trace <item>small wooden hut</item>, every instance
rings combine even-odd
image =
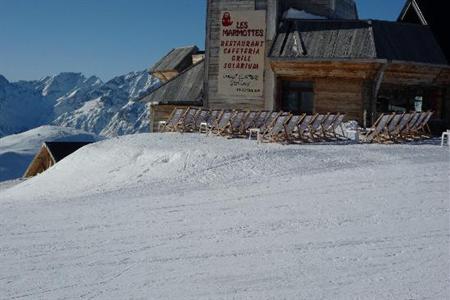
[[[45,142],[40,149],[30,164],[23,176],[25,178],[30,178],[35,176],[45,171],[63,159],[91,142]]]
[[[150,128],[150,132],[156,132],[158,128],[158,122],[166,120],[175,107],[199,107],[203,106],[203,98],[204,68],[205,68],[203,52],[198,51],[197,47],[191,48],[187,47],[191,51],[183,50],[174,50],[180,52],[179,55],[169,54],[150,69],[150,73],[161,79],[160,76],[164,76],[166,80],[156,89],[149,94],[140,99],[142,101],[150,104],[150,117],[151,121]],[[183,68],[178,68],[177,72],[167,71],[163,71],[161,65],[168,66],[177,65],[176,61],[184,61],[189,63],[183,63]],[[185,58],[181,59],[181,51],[185,54]],[[185,48],[176,48],[179,49],[187,49]],[[172,49],[171,53],[175,52]]]

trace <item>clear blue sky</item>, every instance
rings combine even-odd
[[[0,0],[0,73],[11,81],[37,79],[47,75],[68,71],[81,72],[87,75],[96,75],[105,80],[131,71],[144,70],[173,47],[194,44],[204,47],[206,0],[31,0]],[[357,0],[360,18],[395,20],[406,0]]]

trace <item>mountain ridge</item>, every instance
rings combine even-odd
[[[148,105],[134,101],[145,93],[150,92],[159,85],[159,81],[144,70],[132,72],[115,77],[105,83],[98,76],[91,76],[87,77],[81,73],[71,72],[64,72],[54,75],[44,77],[38,80],[9,82],[4,76],[0,74],[0,137],[19,133],[45,125],[53,125],[65,127],[70,127],[109,137],[140,132],[147,132],[149,123]]]

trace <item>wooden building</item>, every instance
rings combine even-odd
[[[209,108],[286,110],[294,112],[322,113],[339,111],[347,114],[348,118],[357,120],[364,125],[370,125],[381,111],[436,110],[436,121],[448,120],[445,110],[449,98],[447,90],[450,83],[449,65],[430,27],[422,24],[406,24],[398,22],[359,20],[354,0],[208,0],[206,29],[205,106]],[[252,21],[257,11],[263,11],[265,18],[264,29],[265,53],[263,75],[258,78],[263,81],[263,93],[227,93],[230,89],[220,89],[225,79],[229,79],[230,84],[250,84],[246,82],[237,82],[236,78],[259,77],[249,71],[247,75],[238,69],[225,72],[221,69],[243,65],[230,63],[223,64],[222,56],[230,59],[252,61],[252,55],[235,55],[230,58],[225,55],[229,52],[253,52],[246,48],[243,35],[251,34],[258,24]],[[290,9],[302,10],[314,16],[307,19],[292,18],[285,12]],[[234,45],[229,42],[228,34],[236,34]],[[252,24],[248,31],[243,30],[242,24]],[[244,14],[248,14],[248,21],[242,21]],[[235,70],[236,76],[231,75]]]
[[[380,113],[431,110],[436,112],[433,122],[441,127],[448,126],[450,115],[450,69],[446,44],[449,40],[442,37],[443,20],[439,21],[429,5],[422,13],[419,8],[426,2],[438,3],[437,0],[408,0],[398,22],[370,20],[359,20],[355,0],[207,0],[207,8],[205,52],[200,52],[197,47],[176,48],[149,70],[166,83],[142,100],[151,103],[153,124],[164,119],[175,106],[201,106],[211,109],[282,110],[297,113],[316,113],[337,112],[346,113],[348,119],[354,119],[364,126],[370,126]],[[192,59],[197,52],[201,55],[199,60]]]
[[[39,151],[33,159],[23,176],[24,178],[28,178],[33,177],[45,171],[63,159],[91,142],[45,142],[42,146]]]
[[[357,120],[362,123],[371,123],[379,112],[414,110],[416,97],[423,97],[425,90],[439,89],[441,79],[446,81],[445,73],[448,69],[447,62],[430,29],[425,26],[382,21],[338,20],[283,20],[269,55],[271,66],[277,77],[278,90],[275,106],[280,109],[309,112],[324,112],[335,111],[346,112],[349,118]],[[423,110],[432,109],[438,111],[439,107],[433,107],[433,103],[427,102],[421,104]],[[310,95],[308,99],[301,99],[303,90]]]
[[[150,107],[150,117],[151,121],[150,132],[156,132],[158,128],[158,122],[166,120],[175,107],[178,107],[203,106],[203,98],[204,93],[203,89],[204,77],[204,53],[200,51],[194,46],[174,49],[164,58],[154,66],[150,68],[150,72],[159,72],[163,75],[165,79],[160,86],[149,94],[144,96],[141,101],[149,103]],[[171,70],[173,65],[178,65],[176,72],[164,70],[166,68]],[[181,68],[179,63],[173,62],[171,57],[176,57],[175,61],[183,61]],[[175,51],[179,55],[172,55]],[[166,66],[163,69],[162,65]]]

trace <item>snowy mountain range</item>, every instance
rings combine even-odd
[[[66,127],[70,127],[105,136],[115,136],[148,131],[149,111],[145,104],[134,101],[140,96],[150,91],[159,85],[158,80],[150,75],[145,71],[139,71],[116,77],[105,83],[96,76],[86,77],[80,73],[63,73],[53,76],[49,76],[36,81],[26,81],[10,82],[0,74],[0,137],[25,131],[47,124]]]

